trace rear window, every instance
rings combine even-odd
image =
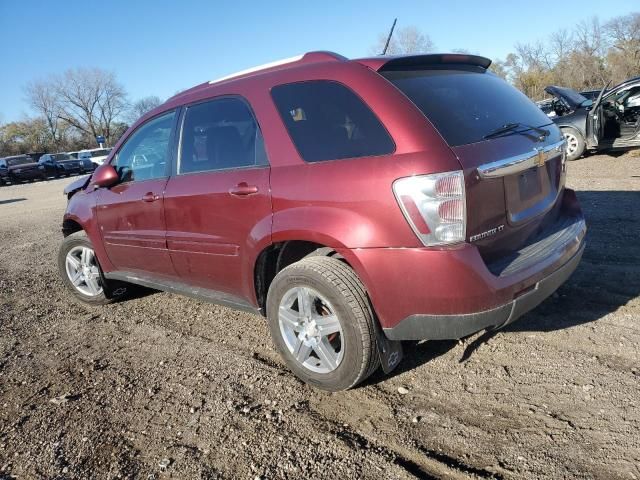
[[[490,73],[480,73],[477,69],[393,71],[380,73],[403,92],[423,113],[433,124],[450,146],[457,146],[482,141],[486,134],[509,123],[520,123],[537,127],[551,123],[550,119],[530,100],[521,92],[498,77]]]
[[[395,150],[395,146],[387,131],[373,113],[356,94],[342,84],[331,81],[308,81],[277,86],[272,89],[272,96],[283,121],[299,153],[306,162],[313,162],[358,157],[383,155],[391,153]]]

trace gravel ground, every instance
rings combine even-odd
[[[266,324],[261,318],[166,293],[142,292],[137,298],[97,309],[72,302],[58,278],[55,263],[65,199],[61,192],[68,179],[0,188],[0,479],[21,478],[377,478],[577,478],[640,479],[640,361],[640,156],[591,156],[569,165],[568,184],[577,190],[589,223],[588,246],[579,270],[551,299],[503,331],[477,335],[460,342],[429,342],[406,344],[404,362],[391,377],[378,372],[362,387],[332,395],[307,387],[287,371],[271,345]]]

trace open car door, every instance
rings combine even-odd
[[[586,128],[587,136],[586,140],[588,148],[594,148],[598,146],[603,135],[604,131],[604,121],[603,112],[601,106],[602,99],[611,82],[610,80],[600,92],[596,100],[592,105],[587,116]]]

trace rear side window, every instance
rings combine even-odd
[[[552,122],[538,107],[521,92],[493,74],[474,69],[391,71],[381,73],[407,96],[433,124],[451,147],[483,141],[485,135],[494,130],[509,123],[522,123],[537,127],[547,125]]]
[[[395,150],[395,146],[387,131],[374,114],[355,93],[340,83],[329,81],[308,81],[277,86],[272,89],[272,96],[283,121],[299,153],[305,161],[310,162],[390,154]]]
[[[178,173],[180,174],[260,166],[268,164],[261,133],[251,111],[246,103],[238,98],[228,97],[202,103],[188,107],[183,122],[180,159]]]

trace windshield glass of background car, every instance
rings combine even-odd
[[[19,157],[21,158],[16,158],[7,160],[7,164],[10,166],[24,165],[25,164],[33,163],[32,159],[28,157]]]
[[[537,127],[550,124],[551,120],[530,100],[522,93],[498,77],[490,73],[480,73],[476,70],[423,70],[419,71],[390,71],[381,73],[406,95],[423,113],[433,124],[450,146],[458,146],[482,141],[486,134],[502,126],[512,123],[521,123]]]

